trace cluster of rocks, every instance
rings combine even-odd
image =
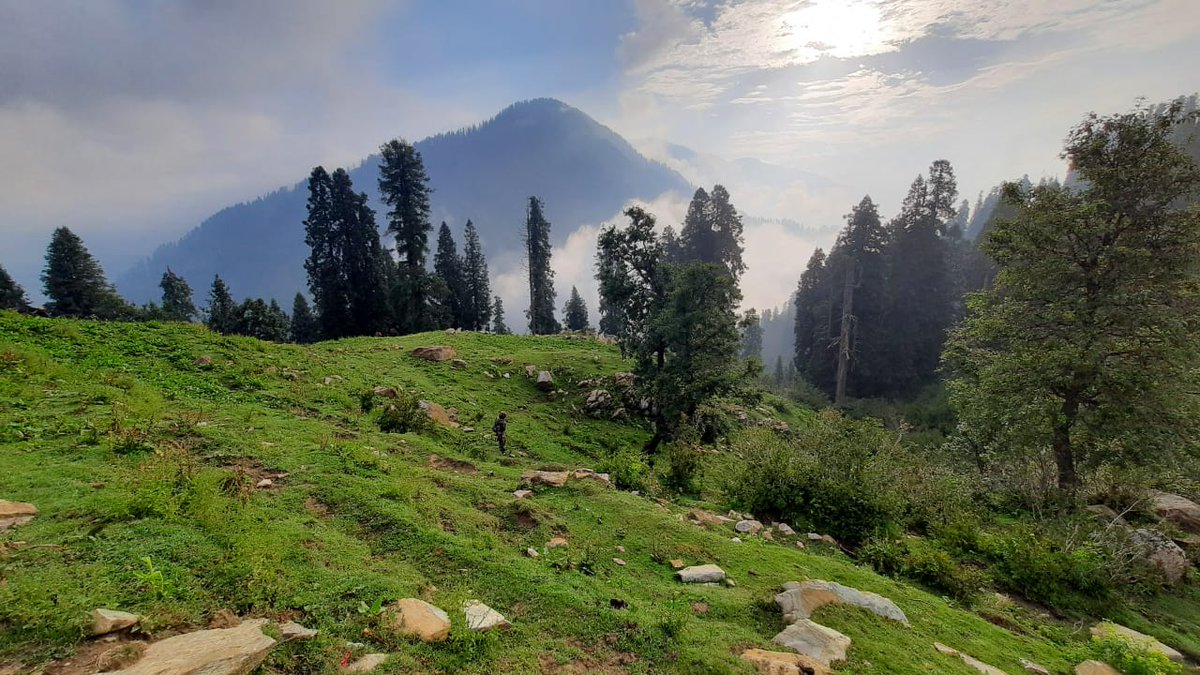
[[[1101,504],[1089,505],[1087,510],[1106,522],[1109,528],[1118,528],[1127,538],[1128,543],[1136,550],[1138,556],[1158,572],[1168,584],[1177,584],[1183,580],[1192,566],[1184,547],[1200,547],[1200,505],[1180,495],[1158,491],[1148,494],[1149,510],[1176,534],[1172,537],[1157,529],[1130,526],[1122,515]]]
[[[726,516],[699,509],[691,509],[685,519],[697,526],[712,526],[725,527],[731,524],[737,535],[733,539],[740,542],[742,536],[757,536],[768,541],[776,541],[777,537],[784,539],[795,537],[795,547],[806,548],[805,542],[823,544],[836,548],[839,544],[831,535],[809,532],[801,537],[791,526],[783,522],[778,522],[768,525],[756,519],[751,515],[730,511]],[[680,513],[679,518],[685,518]]]
[[[636,375],[631,372],[617,372],[612,377],[611,382],[606,378],[585,379],[576,384],[579,388],[588,390],[583,406],[583,412],[592,418],[622,419],[632,414],[643,414],[651,411],[652,405],[648,398],[637,396],[635,391]]]
[[[568,471],[552,471],[530,470],[524,471],[521,476],[521,484],[527,489],[535,486],[564,487],[570,479],[581,480],[593,480],[611,488],[612,484],[609,474],[597,472],[591,469],[582,468]],[[513,494],[518,498],[523,498],[531,495],[527,490],[519,490]],[[526,492],[518,496],[517,492]]]

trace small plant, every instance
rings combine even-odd
[[[360,409],[364,414],[368,414],[372,412],[375,406],[375,392],[371,389],[367,389],[359,393],[359,401]]]
[[[166,599],[175,592],[163,571],[155,566],[149,555],[141,558],[146,568],[144,571],[135,571],[134,574],[137,579],[155,599],[160,600]]]
[[[1151,649],[1149,645],[1139,644],[1113,635],[1101,637],[1093,642],[1092,649],[1096,658],[1112,666],[1127,675],[1181,675],[1184,671],[1182,665],[1173,662],[1165,655]]]
[[[421,407],[419,399],[415,393],[403,391],[399,391],[394,401],[381,410],[377,419],[377,423],[381,431],[388,433],[405,433],[411,431],[419,431],[427,427],[429,419],[425,412]]]
[[[374,601],[371,605],[367,605],[365,601],[360,600],[357,609],[358,614],[371,617],[375,617],[383,613],[384,610],[385,598],[381,596]]]

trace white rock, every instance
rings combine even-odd
[[[840,604],[860,607],[883,617],[908,625],[909,621],[903,611],[892,601],[876,593],[866,592],[834,582],[819,580],[801,582],[789,582],[784,586],[785,590],[774,597],[783,614],[786,622],[809,618],[815,609],[830,604]]]
[[[248,675],[262,663],[276,643],[274,639],[262,633],[262,628],[268,621],[264,619],[246,620],[235,628],[202,630],[173,637],[150,645],[139,660],[130,667],[115,672],[111,675]]]
[[[468,628],[474,631],[483,632],[498,628],[507,628],[512,625],[503,615],[478,600],[465,600],[462,606]]]
[[[280,625],[280,631],[284,641],[298,640],[299,641],[305,641],[313,639],[317,636],[319,631],[315,629],[310,629],[294,621],[290,621]]]
[[[773,642],[816,660],[827,666],[836,661],[844,660],[851,645],[851,639],[838,631],[821,625],[807,619],[801,619],[787,627],[773,638]]]
[[[348,673],[368,673],[372,672],[386,661],[388,655],[380,653],[373,653],[365,655],[341,669],[341,672]]]
[[[792,536],[796,534],[796,533],[792,527],[785,523],[780,522],[775,525],[777,531],[786,536]]]
[[[754,534],[763,529],[762,523],[756,520],[750,519],[745,520],[741,520],[735,524],[735,530],[740,533],[747,534]]]
[[[1020,658],[1019,662],[1026,671],[1035,675],[1050,675],[1050,671],[1048,669],[1041,665],[1024,658]]]
[[[685,583],[714,583],[722,581],[725,577],[725,571],[718,566],[713,564],[708,564],[704,565],[694,566],[687,567],[677,572],[678,579]]]
[[[135,625],[140,621],[140,616],[126,612],[99,608],[92,611],[92,635],[102,635],[122,630]]]

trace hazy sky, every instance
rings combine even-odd
[[[953,161],[963,195],[971,198],[1005,178],[1062,174],[1058,151],[1068,128],[1089,111],[1111,112],[1129,109],[1139,96],[1162,101],[1200,88],[1200,0],[611,0],[247,1],[0,0],[0,261],[32,292],[50,230],[64,223],[82,235],[113,277],[161,242],[172,240],[220,207],[302,179],[309,166],[352,164],[395,135],[414,139],[485,119],[515,100],[551,95],[575,105],[628,138],[647,155],[662,158],[669,142],[704,153],[696,163],[675,166],[694,181],[727,183],[737,206],[752,215],[796,220],[815,231],[763,224],[747,232],[747,303],[760,306],[783,302],[815,243],[825,245],[851,205],[868,192],[890,217],[912,177],[938,157]],[[560,285],[590,278],[590,231],[582,231],[559,253]],[[655,203],[664,221],[677,219],[681,204],[668,194]],[[775,167],[731,161],[754,158]]]

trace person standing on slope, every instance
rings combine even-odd
[[[507,417],[505,412],[500,412],[497,419],[494,424],[492,429],[495,434],[499,448],[501,454],[506,454],[506,441]]]

